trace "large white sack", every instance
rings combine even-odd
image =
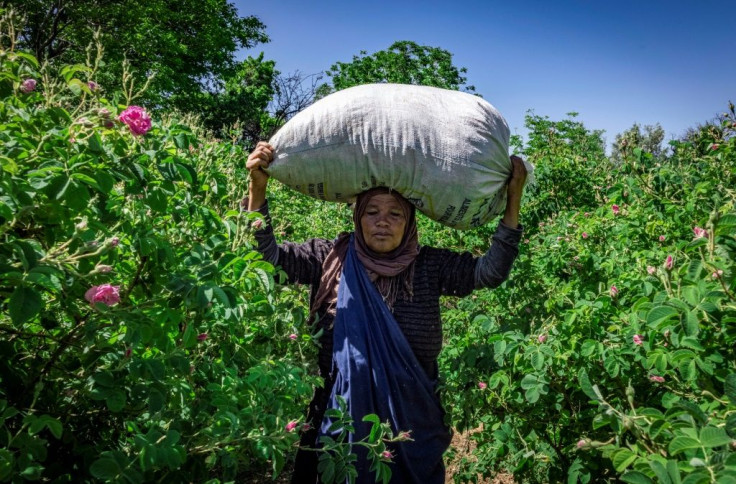
[[[323,200],[349,202],[359,193],[375,186],[387,186],[399,192],[430,218],[454,228],[465,229],[480,226],[504,211],[506,200],[505,186],[512,169],[508,154],[509,128],[501,114],[490,104],[481,98],[467,93],[424,86],[393,84],[373,84],[358,86],[336,92],[318,101],[289,120],[269,142],[275,147],[275,158],[268,169],[269,174],[297,191]]]

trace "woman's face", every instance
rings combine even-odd
[[[378,253],[387,253],[397,248],[402,241],[406,224],[406,219],[401,206],[393,195],[387,193],[372,196],[360,220],[360,224],[365,242],[370,249]]]

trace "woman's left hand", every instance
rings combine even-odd
[[[527,176],[527,170],[522,159],[516,155],[512,155],[510,159],[512,163],[512,173],[508,184],[507,193],[508,197],[518,197],[520,200]]]
[[[527,176],[527,170],[522,159],[516,155],[512,155],[510,159],[512,163],[512,173],[508,183],[507,192],[507,205],[502,222],[510,228],[517,228],[519,225],[519,217],[521,201],[524,186]]]

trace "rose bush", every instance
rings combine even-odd
[[[441,374],[446,375],[444,401],[452,422],[460,429],[475,429],[476,451],[456,476],[457,481],[507,470],[530,482],[588,482],[675,483],[736,482],[736,270],[736,143],[733,107],[717,140],[705,137],[698,143],[673,142],[673,154],[658,159],[637,149],[619,165],[612,165],[598,150],[595,131],[582,137],[578,125],[532,119],[525,155],[537,164],[537,187],[530,187],[523,215],[527,237],[510,280],[497,290],[477,293],[470,300],[448,301],[444,315],[448,344],[442,355]],[[484,248],[470,233],[457,246]],[[489,387],[479,391],[472,382],[487,381]],[[717,150],[702,149],[717,143]]]
[[[0,50],[0,417],[0,481],[41,480],[59,482],[105,481],[130,483],[155,481],[174,482],[230,481],[256,473],[279,472],[299,436],[284,427],[302,414],[315,379],[308,374],[313,347],[295,291],[274,292],[279,274],[253,250],[249,235],[254,218],[239,211],[238,200],[246,190],[245,156],[239,147],[207,139],[198,128],[177,118],[119,105],[115,86],[100,87],[90,81],[95,66],[65,66],[57,72],[42,68],[34,58],[22,52]]]

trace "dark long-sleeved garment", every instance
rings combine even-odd
[[[517,254],[522,228],[512,229],[500,222],[494,235],[491,247],[481,258],[468,253],[422,246],[414,263],[413,296],[411,301],[399,299],[394,303],[393,314],[417,359],[431,380],[437,380],[437,359],[442,345],[442,327],[440,317],[440,296],[467,296],[475,289],[497,287],[507,278]],[[267,203],[258,211],[266,217],[267,224],[255,233],[259,252],[272,264],[281,266],[291,283],[310,284],[310,306],[314,301],[322,274],[322,265],[334,242],[323,239],[311,239],[301,244],[288,242],[278,245],[275,241]],[[332,370],[333,333],[332,327],[334,319],[324,308],[317,308],[318,320],[316,324],[323,330],[318,360],[320,374],[325,380],[324,387],[316,389],[307,417],[313,429],[302,436],[302,445],[310,448],[314,445],[334,381]],[[316,482],[316,452],[300,452],[297,456],[295,471],[292,482]]]
[[[440,296],[467,296],[473,289],[497,287],[507,278],[518,252],[518,246],[522,232],[521,228],[511,229],[500,221],[491,246],[483,257],[475,257],[469,253],[421,246],[415,263],[412,301],[398,299],[394,306],[393,314],[416,356],[431,379],[437,378],[437,358],[441,349],[442,335],[439,300]],[[267,225],[255,234],[259,250],[266,260],[281,267],[287,275],[290,283],[307,284],[311,285],[310,304],[314,302],[322,274],[322,265],[334,242],[323,239],[311,239],[301,244],[286,242],[277,246],[266,202],[258,211],[266,217]],[[316,324],[324,331],[321,341],[322,347],[319,353],[319,369],[324,378],[331,369],[332,348],[332,317],[324,312],[325,308],[317,308],[317,314],[322,316]]]

